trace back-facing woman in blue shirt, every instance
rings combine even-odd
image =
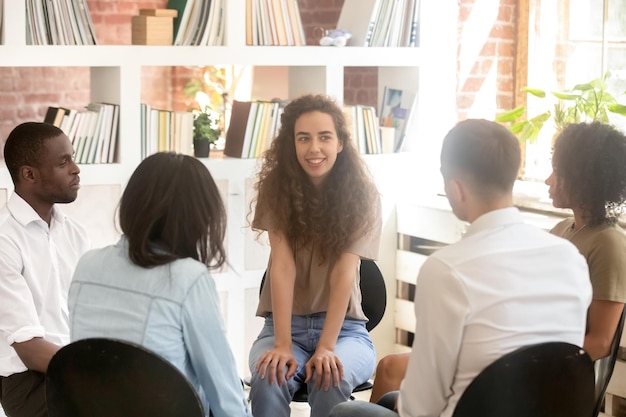
[[[193,157],[172,153],[156,153],[141,162],[129,180],[121,199],[119,209],[119,222],[123,235],[117,244],[86,253],[79,261],[70,290],[69,303],[71,340],[93,337],[112,337],[140,344],[163,356],[183,372],[196,388],[202,400],[206,416],[211,412],[214,417],[251,416],[226,336],[215,283],[208,270],[224,265],[226,258],[223,243],[226,225],[225,209],[215,182],[206,167]]]

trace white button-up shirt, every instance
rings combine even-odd
[[[585,332],[586,314],[592,294],[587,265],[575,246],[566,240],[524,223],[521,215],[515,207],[490,212],[478,218],[471,224],[462,240],[436,252],[423,264],[417,279],[415,297],[416,326],[413,346],[405,378],[401,385],[398,406],[400,417],[451,417],[460,396],[478,373],[497,358],[522,346],[551,341],[562,341],[582,346]]]
[[[5,206],[0,211],[0,376],[7,376],[28,370],[10,345],[30,340],[35,337],[41,337],[50,342],[59,345],[66,345],[69,341],[67,295],[74,270],[79,258],[89,247],[87,235],[83,228],[61,213],[59,209],[54,206],[50,226],[39,216],[27,202],[14,192]]]

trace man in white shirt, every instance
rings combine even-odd
[[[38,417],[47,415],[44,390],[44,377],[50,360],[56,351],[69,342],[67,295],[72,275],[79,258],[90,246],[84,229],[61,213],[55,203],[69,203],[75,200],[80,186],[79,169],[72,159],[74,152],[68,137],[59,128],[45,123],[27,122],[16,127],[8,136],[4,150],[5,162],[14,184],[14,191],[0,213],[0,400],[7,417]]]
[[[503,355],[523,346],[550,341],[562,341],[582,346],[584,338],[586,314],[591,298],[591,289],[586,262],[572,243],[524,223],[520,213],[513,205],[512,190],[520,164],[520,152],[518,140],[504,126],[485,120],[466,120],[456,125],[445,137],[441,153],[441,169],[447,197],[455,215],[470,224],[463,238],[458,242],[433,253],[422,266],[417,279],[414,304],[416,319],[414,342],[405,376],[401,384],[396,406],[400,417],[450,417],[459,399],[471,381],[488,365]],[[330,417],[357,416],[395,416],[395,412],[371,403],[336,406]]]

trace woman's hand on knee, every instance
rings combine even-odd
[[[298,364],[291,350],[283,348],[274,348],[274,349],[266,351],[259,359],[256,365],[256,370],[261,378],[264,379],[267,375],[270,384],[277,383],[280,387],[287,380],[291,378],[297,370]]]
[[[332,350],[318,348],[314,354],[305,365],[306,377],[305,382],[307,383],[315,378],[315,385],[317,389],[323,389],[326,391],[330,390],[331,382],[336,388],[344,376],[342,363]]]

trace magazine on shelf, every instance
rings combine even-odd
[[[411,113],[416,95],[415,92],[407,90],[385,86],[384,90],[383,99],[380,112],[380,125],[386,127],[393,127],[395,130],[395,147],[396,151],[401,149],[406,131],[406,125]]]

